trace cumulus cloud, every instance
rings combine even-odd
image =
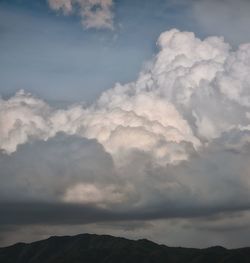
[[[249,114],[248,110],[250,105],[249,88],[250,44],[241,45],[237,50],[232,50],[229,44],[225,43],[221,37],[209,37],[202,41],[189,32],[180,32],[175,29],[164,33],[160,36],[157,43],[160,50],[152,62],[150,67],[142,71],[137,81],[123,85],[118,84],[113,88],[103,93],[96,103],[87,108],[75,105],[65,110],[55,110],[41,100],[22,91],[7,100],[1,100],[0,108],[1,138],[0,148],[9,153],[14,152],[17,146],[33,138],[46,140],[59,132],[74,134],[91,139],[96,139],[117,161],[124,160],[127,154],[137,150],[149,153],[159,163],[177,163],[182,160],[187,160],[189,155],[203,147],[214,139],[219,137],[225,132],[235,129],[248,129],[249,121]]]
[[[88,107],[73,105],[66,109],[55,109],[42,100],[22,91],[7,99],[0,99],[0,147],[2,151],[0,157],[1,175],[5,178],[0,186],[1,210],[6,212],[0,224],[7,224],[19,205],[15,200],[23,200],[27,205],[27,217],[19,219],[25,224],[46,223],[78,224],[105,221],[145,221],[159,219],[183,218],[187,220],[197,217],[201,218],[250,211],[250,187],[249,173],[250,133],[250,79],[248,73],[250,69],[250,44],[244,44],[234,49],[220,37],[209,37],[203,40],[199,39],[191,32],[182,32],[175,29],[161,34],[157,42],[159,51],[148,66],[141,71],[137,80],[124,85],[118,83],[111,89],[104,92],[96,102]],[[36,204],[31,203],[35,200],[48,217],[37,217]],[[199,226],[220,227],[221,218],[213,224],[205,222]],[[55,211],[61,211],[60,217],[55,216]],[[74,212],[74,217],[68,217],[69,211]],[[18,217],[11,223],[18,224]]]
[[[0,147],[7,152],[10,153],[15,151],[18,144],[26,143],[31,137],[39,137],[45,139],[48,137],[50,126],[47,120],[47,116],[50,115],[50,107],[46,103],[41,100],[34,98],[30,95],[20,91],[13,97],[7,101],[1,100],[0,105],[1,112],[0,119],[0,130],[1,136]]]
[[[78,14],[81,18],[82,25],[86,28],[95,28],[100,29],[104,28],[109,29],[113,29],[113,11],[112,13],[113,1],[111,0],[48,0],[49,5],[53,10],[58,11],[62,11],[66,15],[74,14],[74,13]]]

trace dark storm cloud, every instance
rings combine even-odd
[[[103,149],[101,145],[92,140],[88,140],[74,136],[68,136],[61,134],[46,142],[42,141],[38,141],[27,144],[20,147],[17,152],[12,155],[0,154],[0,178],[1,176],[0,194],[1,200],[48,200],[46,201],[57,200],[64,192],[65,188],[80,181],[90,182],[95,180],[98,177],[100,181],[107,180],[107,182],[112,179],[112,172],[113,162],[111,158]]]
[[[1,167],[1,196],[0,209],[2,213],[0,224],[4,225],[41,224],[79,224],[92,222],[146,220],[170,218],[182,218],[205,217],[226,212],[244,211],[250,209],[247,167],[250,149],[248,143],[244,143],[244,147],[238,145],[237,134],[229,136],[232,140],[219,139],[198,155],[194,154],[189,160],[174,166],[160,166],[153,162],[149,156],[136,151],[129,164],[124,168],[116,169],[110,157],[96,141],[83,139],[73,136],[66,136],[62,134],[45,142],[35,142],[20,146],[16,152],[10,156],[3,154],[0,159]],[[117,191],[123,192],[123,199],[117,203],[110,199],[104,200],[90,200],[74,203],[74,199],[69,202],[64,198],[68,188],[76,185],[85,183],[99,186],[106,196],[105,187],[110,184],[114,185]],[[127,191],[126,186],[128,182],[134,186]],[[224,149],[227,142],[229,149]]]
[[[198,153],[193,153],[188,161],[184,161],[177,165],[161,166],[154,162],[149,154],[136,151],[132,154],[125,167],[115,167],[112,159],[95,140],[88,140],[73,136],[69,136],[61,134],[47,141],[34,141],[18,147],[17,151],[11,155],[1,154],[0,163],[1,185],[0,220],[1,244],[18,241],[15,237],[15,232],[20,233],[16,237],[26,236],[34,239],[42,237],[42,230],[49,235],[54,232],[46,232],[46,228],[64,226],[59,230],[52,230],[63,234],[68,231],[67,227],[75,226],[81,231],[79,225],[100,224],[108,224],[111,232],[119,233],[117,226],[110,226],[122,223],[119,229],[127,229],[136,221],[142,224],[156,220],[167,220],[171,226],[171,220],[184,220],[192,231],[201,231],[220,232],[226,235],[239,227],[239,222],[242,222],[241,227],[247,226],[248,217],[243,216],[239,219],[227,223],[227,218],[250,210],[248,175],[248,167],[250,152],[248,140],[248,132],[232,131],[211,143],[209,147]],[[93,193],[98,195],[103,191],[100,199],[83,199],[74,187],[83,184],[97,186],[98,192]],[[116,201],[106,197],[111,193],[106,190],[109,185],[115,186],[110,190],[123,195],[121,200]],[[70,188],[78,194],[69,201],[65,200],[65,195]],[[39,237],[34,234],[35,229],[40,226]],[[91,196],[91,192],[87,192],[87,196]],[[84,192],[84,187],[79,189]],[[135,224],[134,228],[139,229]],[[27,230],[20,230],[27,227]]]
[[[173,207],[173,204],[165,204],[157,208],[143,207],[137,210],[125,211],[116,211],[108,209],[99,208],[92,205],[69,204],[57,203],[44,203],[38,202],[34,203],[20,202],[12,203],[14,202],[7,202],[5,203],[1,202],[0,205],[1,213],[0,224],[3,228],[4,225],[8,226],[12,225],[14,226],[38,224],[51,225],[75,225],[102,222],[107,222],[126,221],[163,219],[176,218],[181,218],[208,217],[213,215],[230,213],[239,211],[250,210],[250,204],[247,206],[229,207],[231,206],[197,207],[190,206],[186,207],[182,206],[177,206]]]

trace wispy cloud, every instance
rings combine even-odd
[[[114,16],[112,11],[113,5],[113,0],[48,0],[49,5],[53,10],[58,11],[62,11],[64,15],[68,15],[75,14],[80,15],[82,24],[85,28],[110,29],[114,28],[113,20]]]

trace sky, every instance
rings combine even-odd
[[[143,0],[0,0],[0,242],[0,246],[5,246],[18,242],[29,242],[55,235],[70,235],[84,233],[110,234],[134,239],[145,238],[171,246],[202,247],[220,245],[230,248],[250,246],[250,176],[249,172],[250,150],[250,2],[246,0],[200,0]]]

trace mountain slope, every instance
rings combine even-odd
[[[213,247],[205,249],[179,248],[173,248],[157,244],[144,239],[136,241],[104,235],[97,235],[83,234],[75,236],[54,237],[29,244],[19,243],[9,247],[4,248],[0,248],[0,263],[88,263],[163,263],[217,263],[250,263],[250,248],[246,248],[230,250],[220,247]]]

